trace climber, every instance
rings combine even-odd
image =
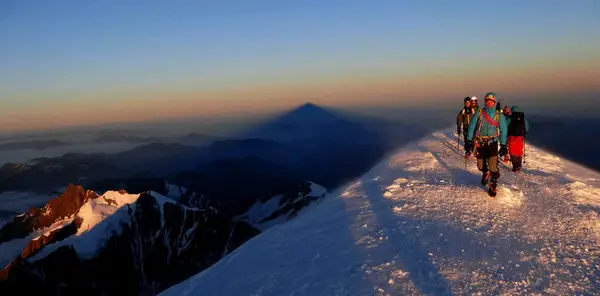
[[[488,193],[492,196],[496,195],[497,182],[500,176],[498,165],[498,156],[502,157],[509,152],[506,145],[507,135],[507,127],[506,118],[496,109],[497,95],[492,92],[488,92],[484,98],[484,108],[480,109],[475,115],[475,120],[471,120],[469,127],[466,141],[468,141],[468,147],[475,150],[477,157],[477,167],[483,173],[481,181],[481,184],[489,187]],[[500,149],[497,148],[500,144]]]
[[[464,140],[466,139],[469,125],[475,113],[475,110],[471,108],[471,98],[469,97],[464,98],[464,103],[463,107],[459,112],[457,116],[457,135],[460,139],[461,133]],[[465,140],[464,144],[465,153],[465,157],[468,157],[470,154],[470,149],[467,145],[467,142]]]
[[[524,114],[518,106],[513,106],[511,109],[511,114],[507,120],[508,134],[507,132],[508,149],[513,168],[512,169],[513,172],[518,173],[520,172],[522,165],[522,159],[524,152],[524,139],[527,134],[529,130],[529,123]]]

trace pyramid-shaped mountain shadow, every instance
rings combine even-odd
[[[323,142],[350,143],[359,144],[378,145],[388,140],[392,125],[398,130],[402,130],[402,124],[348,112],[329,107],[320,106],[312,103],[306,103],[237,133],[238,138],[257,138],[268,139],[280,142],[294,142],[310,140],[317,140]],[[407,132],[412,129],[403,129]]]
[[[307,103],[241,131],[235,136],[238,140],[232,140],[227,146],[216,142],[213,146],[220,146],[219,155],[237,155],[241,157],[257,157],[289,168],[311,180],[328,188],[333,188],[363,173],[386,154],[402,144],[413,140],[425,134],[425,129],[418,126],[409,127],[404,123],[388,121],[327,107],[322,107],[311,103]],[[260,139],[261,145],[255,141],[250,141],[247,139]],[[253,151],[250,155],[243,152]]]
[[[338,134],[340,136],[361,133],[358,135],[365,133],[361,125],[358,123],[341,116],[332,109],[318,106],[312,103],[307,103],[271,118],[270,118],[256,125],[239,132],[237,136],[243,138],[261,138],[268,139],[280,142],[294,142],[296,141],[321,138],[326,135]]]

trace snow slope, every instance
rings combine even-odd
[[[600,174],[528,145],[526,161],[522,175],[514,175],[507,166],[502,165],[498,196],[493,200],[479,184],[480,176],[473,160],[466,165],[455,136],[445,131],[436,133],[403,149],[371,170],[362,178],[288,223],[275,227],[252,239],[210,268],[163,292],[163,296],[178,295],[433,295],[466,294],[493,295],[554,294],[567,295],[600,293]]]
[[[313,201],[320,200],[327,195],[327,190],[322,186],[310,181],[306,183],[309,187],[306,192],[298,192],[296,196],[291,199],[286,200],[283,194],[277,195],[264,201],[259,200],[243,214],[235,218],[245,222],[262,231],[264,231],[272,227],[289,221],[308,208],[307,204],[309,204]]]
[[[88,200],[80,209],[76,217],[81,217],[83,221],[76,235],[81,235],[89,231],[106,218],[114,214],[117,210],[125,205],[133,203],[137,200],[140,194],[135,194],[121,193],[117,191],[107,191],[101,196],[95,199]]]

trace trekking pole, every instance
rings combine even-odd
[[[463,139],[465,148],[465,152],[464,159],[465,159],[464,164],[464,169],[467,170],[468,158],[468,154],[467,150],[468,151],[466,143],[466,138],[463,133]]]
[[[457,150],[460,151],[460,133],[457,133]]]
[[[526,163],[526,150],[525,146],[526,148],[525,138],[523,138],[523,163]]]

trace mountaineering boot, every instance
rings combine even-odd
[[[512,170],[513,172],[518,173],[521,171],[522,161],[522,157],[518,156],[520,157],[514,157],[512,160],[513,169]]]
[[[486,186],[488,185],[488,181],[490,177],[490,175],[489,171],[485,172],[484,172],[482,176],[481,182],[482,186]]]
[[[490,196],[495,197],[497,193],[497,179],[493,178],[492,178],[489,183],[489,188],[488,192]]]

